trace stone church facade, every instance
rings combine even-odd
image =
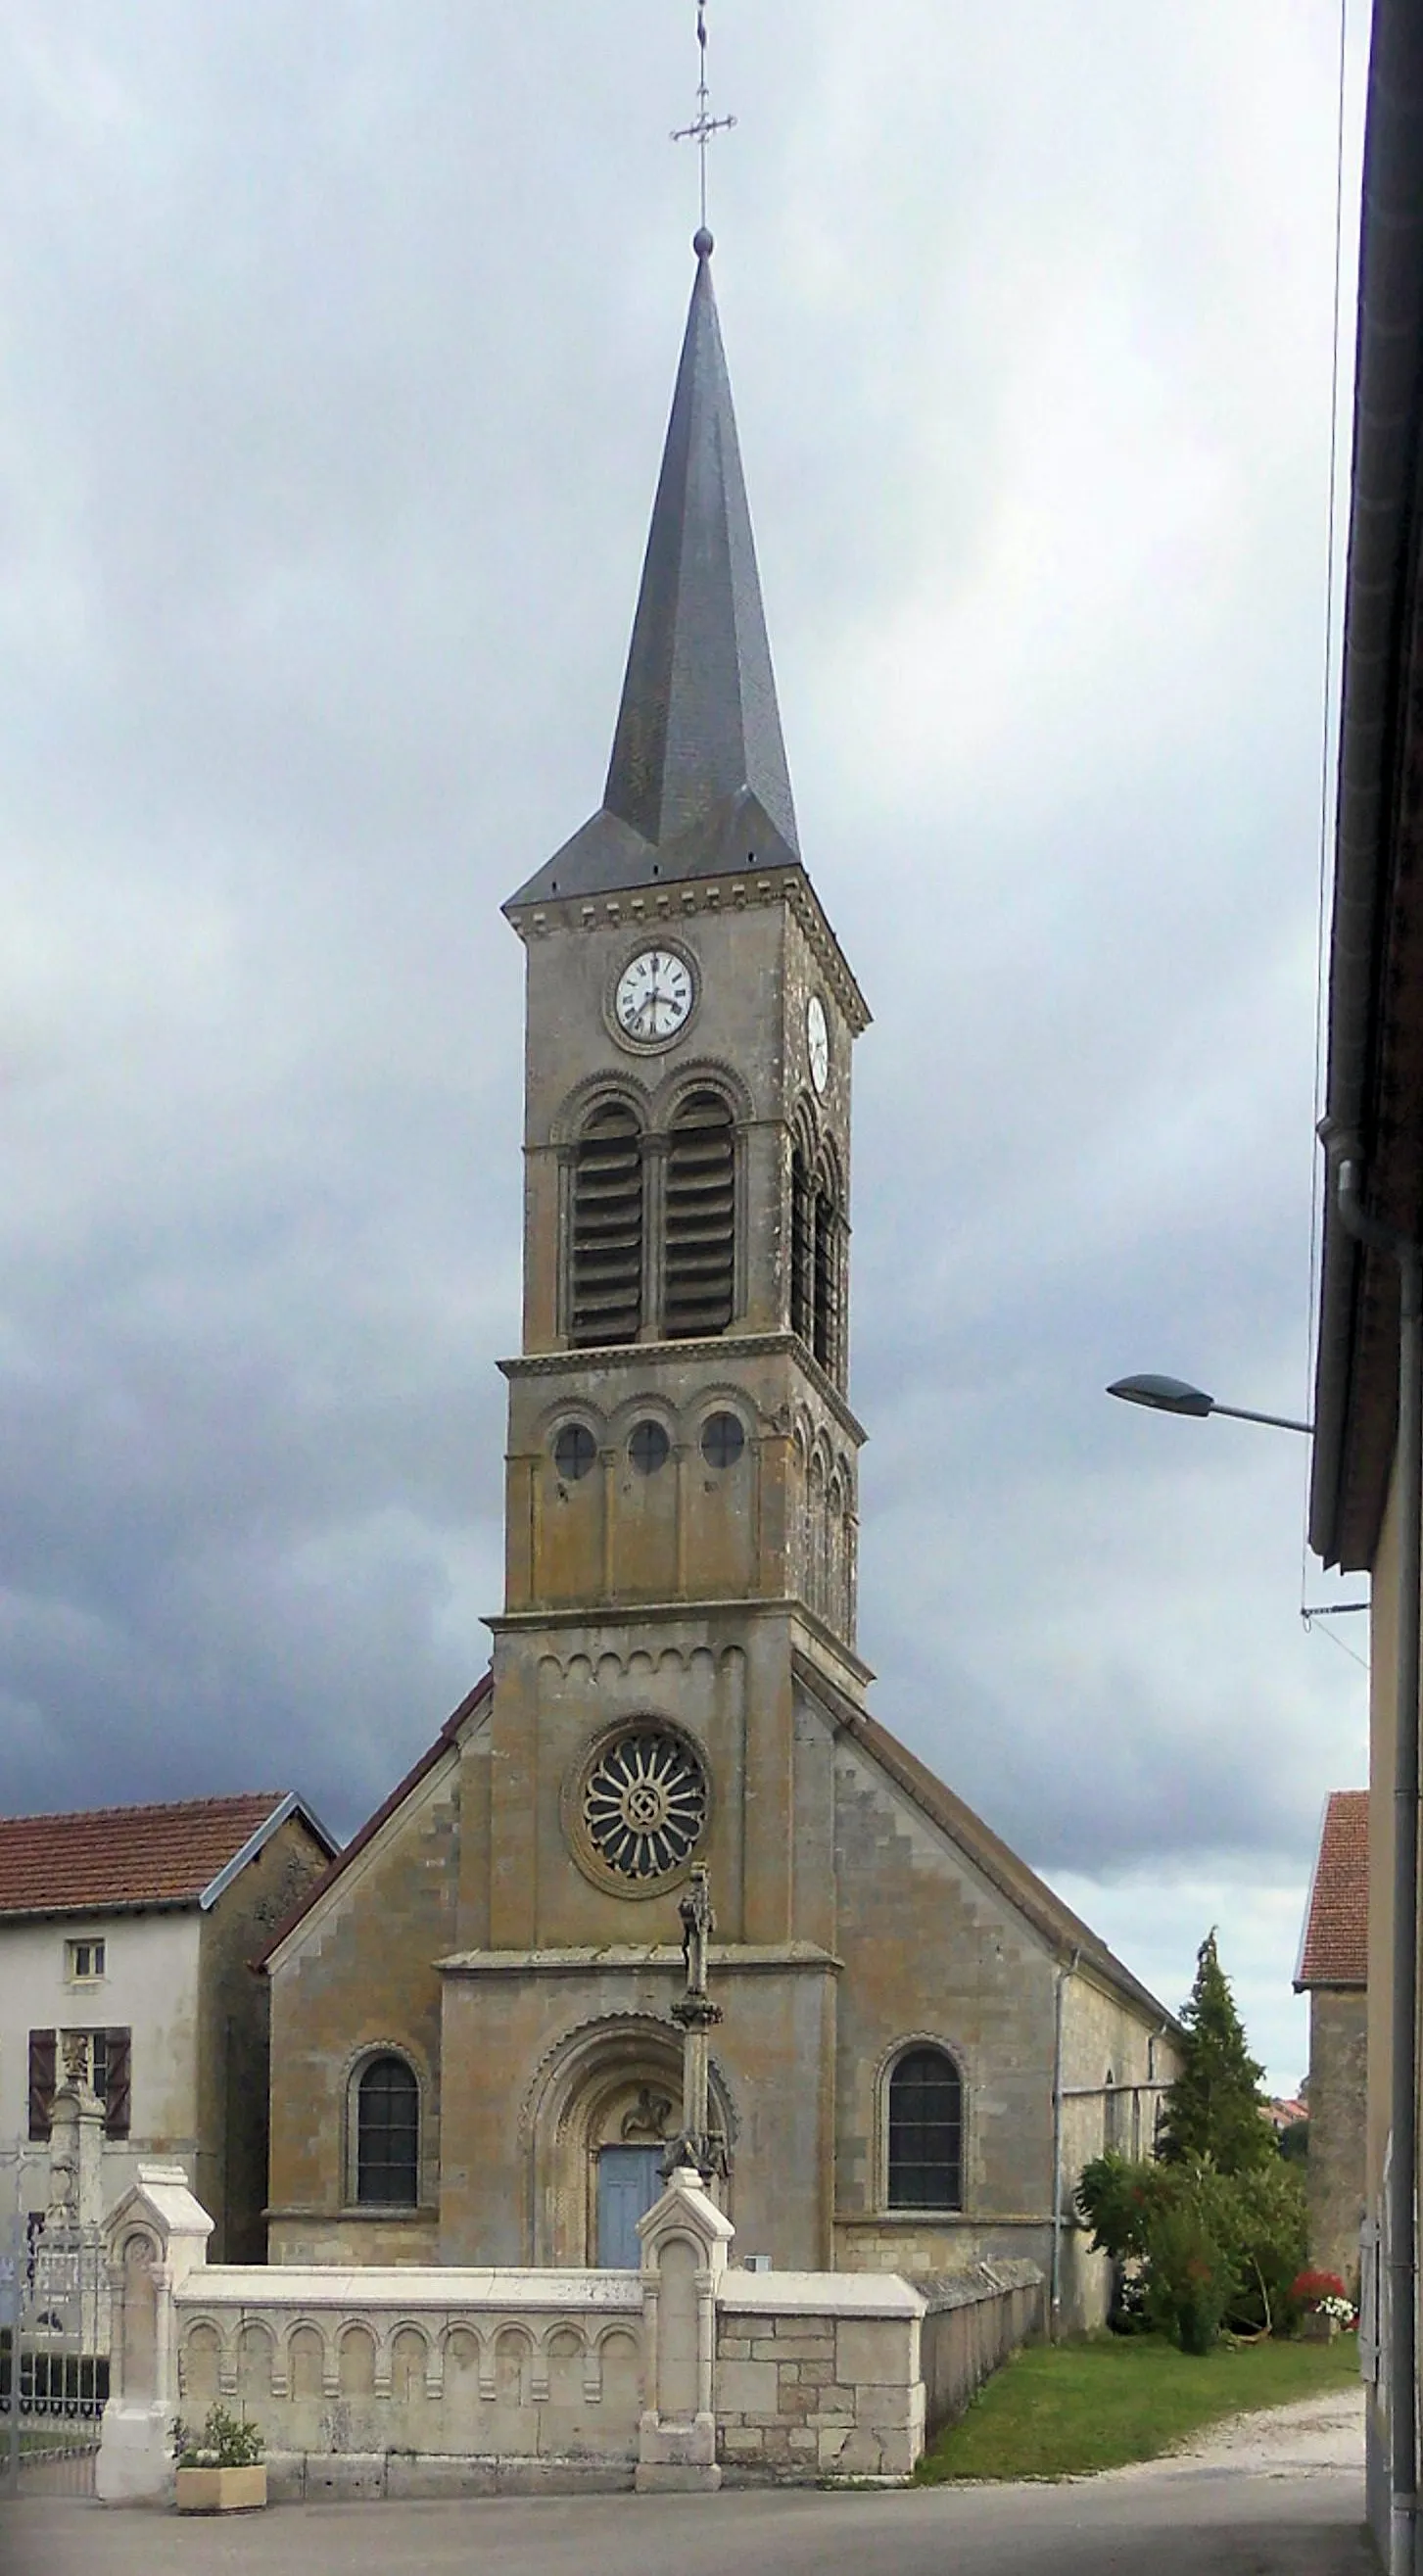
[[[1052,2276],[1065,2317],[1099,2311],[1102,2285],[1069,2218],[1075,2171],[1104,2143],[1148,2143],[1176,2026],[1109,1949],[871,1715],[856,1633],[859,1426],[847,1393],[851,1052],[870,1015],[800,856],[706,237],[702,236],[608,781],[599,813],[505,905],[527,959],[525,1282],[522,1353],[503,1364],[509,1387],[506,1592],[489,1672],[269,1950],[273,2044],[269,2245],[275,2262],[627,2263],[680,2109],[679,1896],[704,1863],[717,1916],[711,2094],[739,2251],[794,2268],[956,2269],[980,2257],[1032,2254]]]

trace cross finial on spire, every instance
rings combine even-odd
[[[710,112],[710,96],[707,78],[707,51],[706,0],[697,0],[697,36],[700,64],[696,118],[688,127],[674,130],[672,140],[692,139],[698,144],[700,171],[700,226],[694,245],[700,259],[708,256],[714,244],[707,227],[707,154],[710,140],[716,133],[734,128],[737,120],[733,114],[714,118]]]

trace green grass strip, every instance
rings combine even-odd
[[[1058,2479],[1156,2458],[1208,2424],[1239,2414],[1339,2391],[1358,2382],[1357,2344],[1352,2333],[1327,2344],[1289,2341],[1218,2347],[1209,2357],[1189,2357],[1157,2337],[1116,2337],[1107,2334],[1023,2350],[985,2385],[962,2418],[938,2436],[915,2470],[917,2481]]]

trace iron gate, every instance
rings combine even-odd
[[[0,2464],[9,2493],[92,2494],[102,2414],[109,2387],[109,2292],[103,2245],[94,2231],[48,2226],[41,2216],[18,2214],[9,2256],[0,2255]]]

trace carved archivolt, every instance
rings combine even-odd
[[[591,2020],[566,2031],[542,2059],[525,2096],[520,2118],[520,2145],[534,2173],[530,2259],[543,2264],[585,2265],[594,2257],[597,2153],[600,2144],[621,2141],[629,2112],[639,2118],[645,2094],[682,2102],[682,2048],[680,2035],[668,2022],[643,2014],[619,2014]],[[739,2127],[723,2070],[714,2060],[710,2072],[713,2123],[733,2144]]]
[[[629,1073],[600,1070],[587,1076],[572,1089],[550,1122],[550,1142],[557,1146],[570,1146],[591,1110],[608,1102],[616,1102],[630,1108],[642,1129],[650,1128],[654,1119],[653,1101],[645,1086]]]

